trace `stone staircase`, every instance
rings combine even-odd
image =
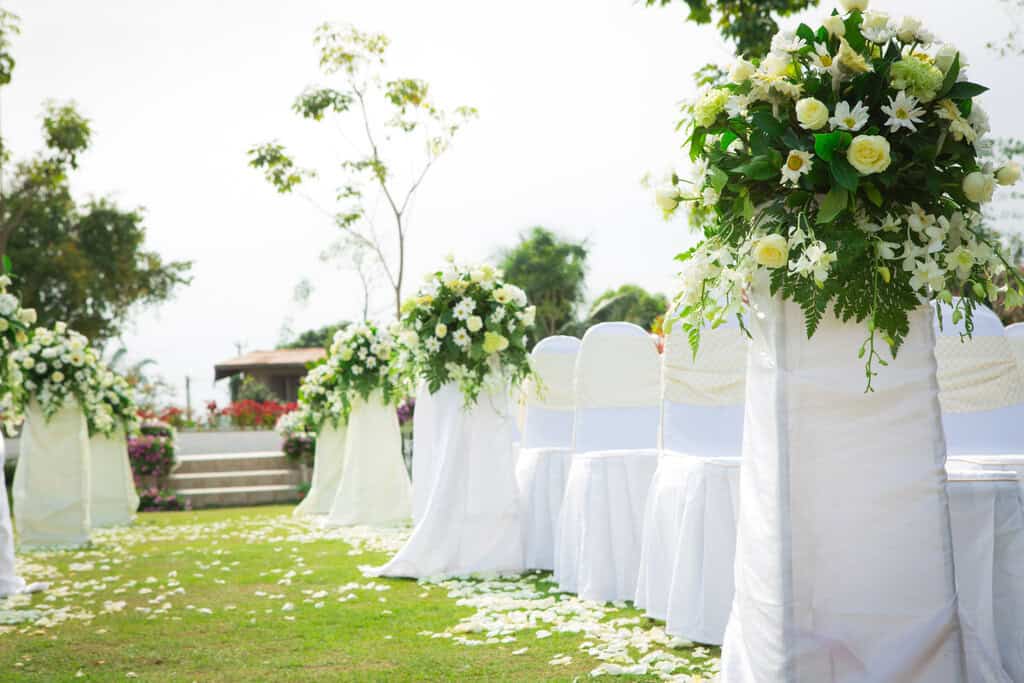
[[[170,485],[180,497],[190,501],[193,508],[244,506],[279,503],[292,503],[298,500],[297,488],[300,478],[299,472],[280,451],[251,451],[253,452],[187,454],[178,456],[178,464],[171,476]]]

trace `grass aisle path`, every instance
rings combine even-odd
[[[588,677],[599,665],[614,673],[647,671],[627,678],[697,680],[714,670],[717,652],[669,640],[657,626],[632,609],[589,603],[552,593],[545,574],[511,579],[420,584],[413,581],[364,578],[358,566],[383,564],[408,532],[358,530],[323,532],[290,518],[290,508],[259,508],[142,515],[132,528],[99,532],[92,547],[79,551],[19,555],[24,578],[51,581],[51,589],[41,595],[0,600],[0,681],[143,680],[158,681],[445,680],[569,680]]]

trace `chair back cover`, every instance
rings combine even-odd
[[[660,418],[660,360],[654,343],[645,330],[634,324],[623,322],[611,322],[594,325],[585,333],[580,349],[575,372],[575,390],[576,406],[574,436],[574,447],[577,452],[604,450],[656,448],[657,444]]]
[[[1005,328],[1005,333],[1016,358],[1020,372],[1024,374],[1024,323],[1015,323]]]
[[[735,320],[731,319],[717,328],[702,331],[698,353],[695,358],[685,331],[678,324],[667,337],[662,362],[662,448],[672,451],[710,457],[737,457],[741,456],[744,413],[744,398],[747,351],[747,338]]]
[[[541,340],[531,352],[531,362],[540,379],[540,383],[530,382],[524,386],[526,401],[526,416],[522,448],[571,447],[575,407],[574,388],[574,374],[576,362],[581,343],[579,339],[569,336],[553,336]]]
[[[136,491],[127,448],[127,438],[122,428],[110,435],[95,434],[89,441],[90,459],[90,511],[92,526],[97,528],[129,524],[134,517],[139,505],[139,498]]]
[[[952,323],[952,306],[938,303],[937,308],[942,320],[941,331],[937,315],[935,322],[938,378],[948,452],[953,455],[988,454],[1008,454],[1024,452],[1024,431],[1019,426],[1024,417],[1024,377],[1000,319],[990,309],[979,306],[974,313],[974,326],[971,340],[960,336],[966,332],[964,322]]]

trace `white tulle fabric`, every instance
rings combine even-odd
[[[17,574],[14,547],[14,536],[11,522],[3,464],[5,460],[5,447],[2,434],[0,434],[0,597],[18,593],[24,590],[26,586],[25,581]]]
[[[401,436],[395,407],[385,404],[378,391],[367,401],[359,400],[353,405],[347,427],[345,454],[337,492],[325,524],[329,526],[370,525],[384,525],[407,520],[411,514],[411,488],[401,451]]]
[[[951,468],[948,488],[951,512],[958,594],[967,655],[968,680],[1005,683],[1024,680],[1024,515],[1016,475],[1006,472],[960,470]]]
[[[574,375],[580,340],[573,337],[557,336],[542,339],[531,352],[532,365],[540,380],[524,387],[526,401],[523,439],[516,466],[522,513],[525,566],[529,569],[553,570],[555,535],[571,459],[574,412]]]
[[[317,435],[314,460],[314,467],[310,489],[307,495],[292,513],[297,516],[329,515],[335,500],[346,455],[345,451],[347,427],[343,425],[336,426],[326,421]]]
[[[93,528],[98,528],[130,524],[134,518],[139,506],[139,498],[136,491],[128,454],[127,439],[123,429],[119,429],[111,435],[95,435],[89,440],[90,463],[90,514]]]
[[[576,408],[574,441],[576,454],[572,458],[556,536],[554,576],[561,589],[594,600],[631,600],[635,596],[646,498],[658,461],[657,441],[660,418],[660,363],[656,348],[646,332],[630,323],[603,323],[590,328],[582,340],[575,376]]]
[[[724,640],[722,672],[725,682],[783,681],[804,683],[890,681],[964,682],[964,656],[957,609],[952,546],[930,308],[911,312],[909,333],[900,352],[874,379],[875,393],[865,393],[864,361],[857,356],[863,340],[862,326],[825,316],[812,340],[807,339],[802,311],[792,303],[764,298],[756,302],[764,317],[751,316],[752,343],[748,365],[740,512],[735,567],[736,592]]]
[[[417,523],[423,518],[433,486],[436,471],[433,453],[435,435],[432,432],[439,419],[435,417],[436,399],[430,392],[426,383],[422,382],[417,390],[413,426],[412,479],[413,502],[412,507],[413,522]]]
[[[19,458],[13,488],[15,522],[21,547],[77,547],[89,541],[91,528],[90,503],[90,456],[86,419],[76,402],[67,402],[48,422],[36,404],[29,405],[21,435]]]
[[[447,384],[435,394],[433,433],[435,437],[433,455],[437,468],[434,487],[429,497],[423,518],[416,526],[410,539],[388,564],[370,573],[378,575],[415,578],[462,575],[480,572],[519,572],[523,570],[523,552],[518,494],[515,476],[514,442],[517,434],[510,398],[503,389],[482,393],[474,406],[465,409],[463,396],[455,385]]]

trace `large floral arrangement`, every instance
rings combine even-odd
[[[14,351],[28,343],[32,325],[36,322],[36,313],[34,309],[22,308],[18,298],[7,291],[12,282],[8,275],[0,275],[0,428],[10,432],[19,421],[19,395],[22,390],[22,372],[13,355]]]
[[[817,29],[801,24],[795,33],[780,32],[772,39],[772,52],[760,61],[738,60],[720,86],[706,90],[692,107],[688,131],[688,150],[699,171],[690,187],[676,175],[655,190],[657,204],[669,215],[684,201],[696,204],[695,216],[703,223],[704,240],[681,256],[680,319],[696,349],[702,326],[718,324],[747,306],[744,291],[762,289],[800,304],[810,337],[829,308],[841,319],[862,322],[866,329],[863,349],[869,388],[875,362],[884,363],[875,346],[881,340],[897,352],[909,328],[908,313],[927,299],[956,300],[954,317],[971,330],[971,313],[978,303],[1003,297],[1008,308],[1021,305],[1024,283],[1001,255],[995,237],[982,226],[980,210],[998,186],[1017,182],[1021,167],[1010,162],[995,169],[979,161],[979,143],[988,130],[987,117],[974,99],[987,89],[967,79],[965,60],[955,47],[938,43],[916,18],[893,19],[884,13],[867,11],[868,0],[841,0],[846,14],[833,13]]]
[[[308,373],[299,391],[300,403],[308,421],[317,426],[328,420],[336,426],[347,421],[356,399],[368,400],[374,392],[380,391],[382,399],[386,404],[393,404],[401,395],[402,379],[397,363],[397,346],[391,334],[371,323],[363,323],[338,332],[334,337],[326,358]]]
[[[531,374],[527,345],[526,331],[534,324],[535,308],[529,305],[525,293],[519,287],[503,282],[501,272],[491,266],[463,267],[450,260],[445,270],[431,274],[418,294],[404,303],[402,309],[403,344],[411,351],[413,371],[425,379],[432,394],[447,382],[455,382],[469,403],[474,403],[487,381],[517,384]]]
[[[97,386],[93,388],[97,402],[97,412],[90,416],[89,423],[90,433],[112,436],[119,427],[128,435],[138,430],[140,423],[138,415],[138,408],[134,399],[132,387],[125,378],[103,365],[98,365],[96,376]]]
[[[46,419],[50,419],[70,400],[76,401],[90,423],[100,432],[110,430],[113,416],[102,404],[99,389],[100,372],[97,355],[83,335],[68,328],[66,324],[58,322],[53,328],[35,328],[28,343],[11,354],[13,360],[22,376],[24,391],[20,397],[20,409],[33,400],[37,403]]]

